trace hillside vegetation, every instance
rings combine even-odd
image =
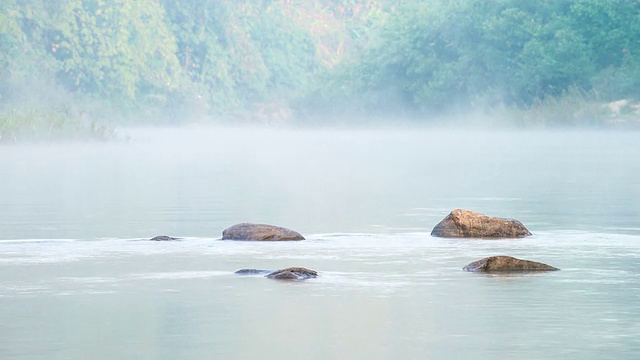
[[[201,0],[4,0],[0,5],[0,131],[4,139],[18,134],[21,123],[41,124],[55,118],[60,128],[87,129],[104,120],[184,123],[194,121],[265,122],[324,122],[376,117],[405,118],[420,122],[467,112],[505,115],[521,125],[607,123],[614,119],[635,122],[640,88],[640,2],[621,0],[496,0],[412,1],[370,0]]]

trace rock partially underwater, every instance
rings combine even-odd
[[[478,260],[467,265],[462,270],[473,272],[526,272],[549,271],[556,271],[560,269],[543,263],[515,258],[510,256],[491,256]]]
[[[271,270],[251,269],[240,269],[235,272],[235,274],[242,275],[251,275],[268,274],[272,272]]]
[[[232,226],[224,230],[222,235],[222,240],[235,240],[258,241],[291,241],[306,240],[300,233],[283,227],[264,224],[241,223]]]
[[[480,213],[470,211],[461,209],[454,210],[434,227],[431,233],[432,236],[451,238],[518,238],[532,235],[525,226],[519,221],[514,219],[506,219],[494,217],[489,217]]]
[[[178,240],[178,238],[171,237],[166,235],[159,235],[150,239],[150,241],[169,241]]]
[[[254,275],[267,274],[264,276],[271,279],[288,280],[303,280],[311,278],[315,278],[319,275],[316,271],[301,267],[292,267],[274,271],[270,270],[252,269],[241,269],[235,272],[236,274],[243,275]]]
[[[291,280],[302,280],[312,278],[316,278],[318,274],[316,271],[301,267],[290,267],[292,268],[280,269],[265,276],[270,279]]]

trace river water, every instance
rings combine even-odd
[[[120,133],[129,140],[103,143],[13,145],[0,147],[0,355],[4,359],[491,359],[497,357],[528,359],[634,359],[640,351],[640,150],[637,133],[581,131],[533,132],[458,131],[419,129],[342,130],[296,130],[185,128],[177,129],[129,129]],[[432,227],[456,207],[496,216],[519,218],[535,235],[519,240],[459,240],[430,237]],[[554,273],[494,276],[462,272],[463,265],[489,255],[508,255],[540,261],[563,269]],[[261,243],[219,241],[223,228],[244,221],[281,225],[301,231],[308,239],[301,242]],[[302,282],[285,282],[232,273],[241,268],[275,269],[300,265],[319,271],[320,277]],[[184,238],[179,242],[152,242],[144,240],[161,233]]]

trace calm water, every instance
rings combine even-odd
[[[128,143],[0,146],[0,354],[7,359],[488,359],[498,357],[528,359],[635,359],[640,351],[640,151],[637,132],[467,132],[416,130],[316,131],[196,128],[192,129],[127,130]],[[450,240],[430,237],[431,228],[453,208],[465,208],[497,216],[519,218],[535,235],[521,240]],[[561,268],[561,272],[513,276],[488,276],[463,272],[460,267],[483,256],[503,254],[542,261]],[[292,243],[218,242],[224,228],[242,221],[271,223],[297,229],[309,240]],[[232,272],[247,267],[273,269],[301,265],[320,271],[320,278],[296,283],[273,281],[257,276],[239,277]],[[160,233],[186,238],[175,243],[143,241]]]

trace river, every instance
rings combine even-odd
[[[633,359],[640,351],[640,144],[635,132],[595,131],[469,131],[422,129],[273,129],[192,127],[188,128],[120,130],[122,141],[94,143],[3,145],[0,149],[0,352],[7,359],[486,359],[498,357],[529,359]],[[521,220],[534,235],[518,240],[460,240],[430,237],[432,227],[456,207]],[[554,273],[496,276],[462,272],[465,264],[489,255],[509,255],[543,262],[563,269]],[[223,228],[245,221],[285,226],[301,232],[308,239],[302,242],[262,243],[219,241]],[[320,277],[302,282],[285,282],[232,273],[241,268],[277,269],[292,266],[304,266],[319,271]],[[183,238],[178,242],[152,242],[145,240],[162,233]]]

